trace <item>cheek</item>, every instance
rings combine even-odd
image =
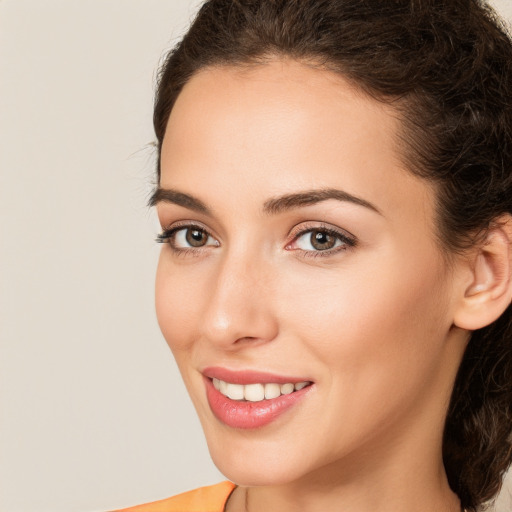
[[[200,306],[200,297],[204,296],[204,290],[199,279],[191,279],[187,272],[169,263],[168,248],[163,248],[160,257],[157,269],[155,288],[155,302],[157,319],[163,335],[176,357],[178,351],[187,349],[190,345],[192,338],[191,334],[198,322]]]
[[[385,261],[381,260],[378,273],[360,272],[355,268],[334,278],[317,274],[315,280],[303,275],[299,282],[295,276],[295,285],[303,291],[299,295],[290,289],[287,327],[296,333],[292,337],[301,349],[300,356],[302,360],[310,361],[318,371],[315,376],[321,389],[323,421],[316,424],[317,434],[321,438],[334,440],[332,445],[344,450],[351,440],[374,436],[430,400],[429,394],[437,389],[436,383],[444,357],[443,347],[449,327],[446,294],[443,299],[442,277],[431,272],[423,272],[417,268],[407,268],[406,262],[386,268]],[[348,444],[340,442],[340,425],[343,425],[343,438]]]
[[[323,361],[331,379],[346,379],[349,386],[385,380],[394,381],[422,371],[431,371],[436,360],[440,356],[443,342],[450,326],[446,296],[444,289],[445,278],[442,265],[436,261],[426,261],[424,266],[417,257],[413,266],[396,254],[390,254],[388,258],[383,257],[377,262],[368,262],[345,269],[339,273],[327,272],[310,274],[303,272],[298,283],[295,275],[295,286],[289,290],[289,296],[281,300],[290,305],[288,309],[289,326],[303,342],[312,358]]]

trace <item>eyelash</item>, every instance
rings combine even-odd
[[[342,243],[340,246],[324,250],[313,250],[293,249],[301,252],[303,257],[308,258],[328,257],[334,254],[354,248],[357,244],[357,239],[353,236],[324,225],[322,223],[314,225],[305,226],[299,231],[293,235],[292,241],[286,245],[286,249],[306,234],[315,231],[322,232],[334,237]],[[161,243],[167,243],[175,254],[182,256],[192,255],[197,257],[204,247],[190,248],[179,248],[174,245],[175,234],[181,230],[194,229],[204,232],[208,237],[212,236],[207,229],[199,225],[190,223],[186,224],[177,225],[158,234],[156,238],[156,242]]]
[[[186,223],[184,224],[180,224],[168,229],[157,235],[156,240],[157,243],[167,243],[175,254],[179,256],[198,256],[203,247],[193,248],[179,248],[174,245],[174,241],[176,233],[182,230],[186,230],[195,229],[203,232],[209,236],[212,236],[207,229],[199,225],[191,223]]]
[[[293,249],[301,252],[303,257],[308,258],[328,257],[341,252],[354,248],[357,244],[357,239],[353,236],[340,230],[337,230],[321,223],[310,225],[306,224],[298,232],[293,234],[293,240],[285,246],[288,247],[299,240],[303,236],[314,231],[317,231],[331,236],[340,241],[342,245],[330,249],[322,250],[313,250]]]

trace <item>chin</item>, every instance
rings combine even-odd
[[[219,456],[212,456],[213,462],[219,470],[227,479],[240,486],[249,487],[266,486],[285,485],[300,478],[301,475],[297,475],[285,464],[280,464],[280,461],[274,461],[270,465],[261,460],[251,461],[249,463],[241,458],[235,460],[227,459],[223,455]]]
[[[221,473],[229,480],[240,486],[265,486],[284,485],[299,480],[308,472],[313,461],[307,459],[307,453],[297,450],[297,440],[287,439],[283,432],[276,436],[261,432],[237,430],[223,433],[228,435],[214,435],[210,432],[206,432],[206,438],[212,460]]]

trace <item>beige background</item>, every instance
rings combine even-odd
[[[151,186],[154,161],[151,116],[154,77],[159,59],[186,27],[199,2],[188,0],[0,0],[0,511],[5,512],[73,512],[98,511],[162,498],[202,484],[213,483],[223,478],[211,464],[199,426],[165,342],[158,331],[153,311],[153,276],[158,249],[153,239],[158,230],[154,217],[145,206]],[[511,0],[496,0],[496,4],[512,20]],[[505,493],[501,498],[500,512],[512,511],[512,502]]]

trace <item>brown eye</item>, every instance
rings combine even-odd
[[[185,239],[188,244],[193,247],[201,247],[207,244],[208,238],[208,234],[203,230],[195,228],[187,228],[186,230]]]
[[[311,246],[315,249],[319,251],[331,249],[336,245],[337,239],[336,237],[323,230],[312,230],[310,236],[310,240]]]
[[[356,239],[348,236],[344,232],[319,226],[310,229],[306,229],[299,233],[291,244],[287,248],[293,250],[300,250],[304,256],[329,256],[352,247],[356,246]]]
[[[219,247],[220,243],[212,236],[211,236],[207,230],[195,225],[188,225],[169,229],[158,235],[156,240],[160,243],[167,243],[173,250],[177,252],[196,249],[201,249],[208,246]]]

